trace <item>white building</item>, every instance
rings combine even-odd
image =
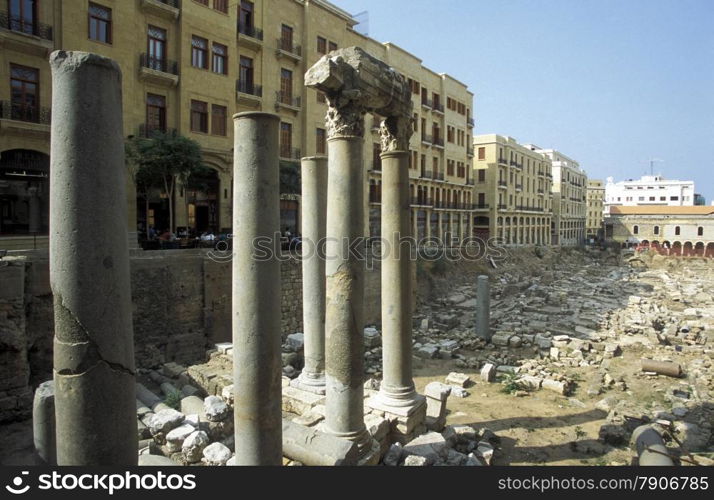
[[[610,206],[636,206],[651,205],[674,206],[694,206],[694,181],[666,180],[661,176],[643,176],[640,180],[628,180],[615,183],[612,177],[608,177],[605,189],[605,214],[609,214]]]

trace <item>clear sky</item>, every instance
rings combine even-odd
[[[337,5],[353,14],[369,10],[369,36],[381,41],[391,41],[416,55],[431,69],[449,74],[468,85],[474,95],[475,134],[494,133],[513,136],[520,142],[558,149],[581,163],[590,178],[623,180],[649,173],[649,159],[665,160],[654,164],[654,170],[668,178],[695,181],[696,191],[706,196],[708,205],[714,198],[714,0],[332,0]]]

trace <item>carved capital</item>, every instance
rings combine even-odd
[[[409,151],[409,140],[413,131],[413,117],[400,117],[392,116],[383,119],[380,126],[381,146],[382,152]]]
[[[326,117],[327,138],[355,136],[358,137],[364,137],[364,118],[365,110],[354,102],[349,102],[340,106],[336,105],[339,99],[332,99],[328,96],[328,109]]]

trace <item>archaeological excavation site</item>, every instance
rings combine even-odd
[[[0,263],[0,461],[3,465],[220,466],[427,466],[564,465],[575,466],[658,465],[682,467],[712,465],[714,409],[714,259],[700,255],[667,255],[650,248],[622,248],[621,244],[547,245],[538,236],[521,245],[502,239],[465,238],[455,243],[417,242],[410,204],[410,140],[414,130],[413,88],[402,74],[358,47],[346,47],[319,58],[305,73],[305,86],[326,96],[327,154],[303,157],[300,162],[301,245],[281,244],[280,116],[258,110],[233,115],[233,195],[231,240],[223,246],[148,251],[131,247],[127,233],[125,138],[122,128],[122,73],[115,61],[92,53],[55,50],[50,57],[52,88],[49,249],[3,251]],[[377,116],[381,168],[379,237],[365,238],[365,114]]]

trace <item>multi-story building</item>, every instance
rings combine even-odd
[[[673,206],[693,206],[695,201],[694,181],[669,180],[657,175],[649,175],[636,180],[631,179],[615,183],[613,177],[608,177],[605,189],[605,213],[608,214],[611,206],[642,206],[646,205]]]
[[[605,193],[605,188],[602,180],[588,179],[587,184],[587,206],[586,229],[586,238],[594,240],[600,240],[603,236],[603,216]]]
[[[391,43],[382,44],[355,31],[356,19],[325,0],[130,0],[25,0],[9,2],[9,11],[0,12],[0,178],[0,236],[16,236],[14,244],[5,238],[3,248],[26,245],[28,233],[47,234],[49,129],[51,82],[47,56],[54,49],[90,51],[115,59],[123,71],[124,132],[126,136],[147,135],[154,130],[174,130],[200,143],[210,174],[201,183],[203,190],[180,190],[175,201],[176,226],[229,231],[231,226],[232,185],[242,179],[232,179],[232,114],[257,109],[280,115],[280,158],[297,168],[301,156],[326,154],[325,97],[303,85],[303,73],[323,55],[340,47],[356,45],[396,68],[409,79],[414,95],[415,132],[410,143],[410,182],[414,228],[418,235],[470,234],[473,221],[473,180],[467,165],[473,153],[470,143],[473,127],[473,95],[465,85],[445,74],[438,74],[423,66],[421,60]],[[365,230],[378,233],[380,191],[379,138],[374,124],[365,137]],[[130,232],[141,226],[168,227],[167,200],[156,195],[138,200],[133,184],[128,186]],[[297,200],[287,197],[281,203],[281,213],[294,234],[299,229]],[[378,124],[374,117],[367,116],[366,123]]]
[[[528,145],[531,149],[543,154],[551,160],[553,176],[553,209],[552,244],[562,246],[577,246],[583,244],[585,235],[586,211],[586,193],[587,177],[585,172],[575,160],[554,149],[542,149],[534,145]]]
[[[545,155],[517,142],[514,138],[493,134],[474,136],[475,158],[473,162],[474,176],[476,183],[476,197],[477,217],[475,217],[475,233],[483,238],[498,237],[507,244],[520,245],[550,244],[550,235],[553,213],[553,196],[551,192],[552,171],[551,160]]]
[[[714,257],[714,206],[651,206],[612,206],[604,221],[606,239],[617,242],[624,246],[650,247],[666,254],[689,256],[693,255]]]
[[[701,206],[706,205],[706,200],[704,196],[698,193],[694,193],[694,205],[697,206]]]

